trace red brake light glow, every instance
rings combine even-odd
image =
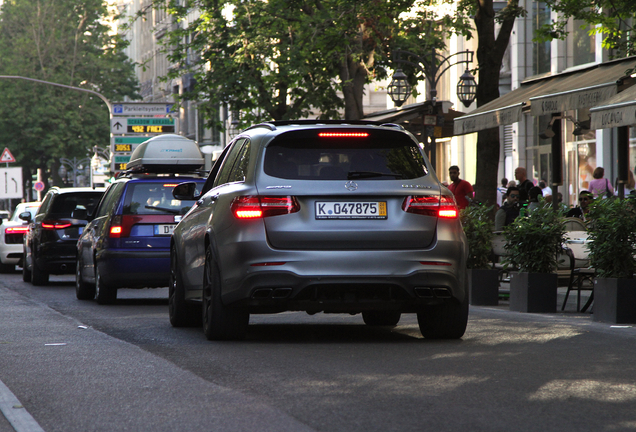
[[[366,132],[321,132],[317,135],[322,138],[334,138],[332,137],[340,138],[344,137],[365,138],[369,136],[370,135]]]
[[[422,215],[435,216],[440,218],[453,219],[458,217],[458,210],[453,197],[441,195],[443,196],[433,195],[435,196],[407,196],[403,202],[402,209],[406,212],[418,214]]]
[[[7,227],[5,230],[5,234],[25,234],[28,230],[28,226],[22,226],[20,227]]]
[[[71,227],[72,224],[70,222],[64,221],[50,220],[46,220],[48,221],[43,221],[41,225],[43,229],[50,230],[54,230],[63,229]]]
[[[231,205],[231,210],[234,216],[239,219],[250,219],[295,213],[301,209],[295,197],[289,196],[283,196],[279,197],[273,196],[241,196],[235,198]]]

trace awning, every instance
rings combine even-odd
[[[636,56],[592,66],[582,70],[569,72],[539,79],[524,81],[520,87],[462,117],[455,119],[454,131],[456,135],[470,133],[502,125],[515,123],[521,119],[522,112],[530,108],[531,114],[537,116],[595,106],[608,100],[618,93],[618,87],[626,76],[626,70],[636,64]]]
[[[611,99],[607,100],[605,104],[590,109],[591,124],[590,129],[600,129],[625,126],[631,126],[636,125],[636,86],[633,86],[619,93]]]
[[[380,111],[363,116],[362,120],[399,124],[416,136],[421,135],[424,125],[424,121],[423,117],[431,112],[431,101],[417,103],[403,106],[403,107]],[[437,137],[453,137],[453,125],[454,119],[463,115],[464,113],[451,109],[452,103],[448,101],[437,101],[437,108],[443,118],[443,125],[441,128],[441,134]]]

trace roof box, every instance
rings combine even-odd
[[[204,158],[197,143],[180,135],[172,134],[166,134],[153,137],[142,143],[133,151],[130,160],[127,165],[127,170],[135,172],[170,173],[186,172],[201,169],[205,164]]]

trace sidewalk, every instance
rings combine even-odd
[[[576,314],[580,314],[583,312],[577,312],[577,298],[578,292],[573,290],[569,294],[567,303],[564,310],[562,312],[561,308],[563,304],[567,290],[567,286],[560,286],[557,291],[557,313],[569,314],[573,313]],[[510,284],[507,282],[500,282],[500,293],[499,306],[510,306],[507,297],[505,299],[502,294],[509,294],[510,290]],[[588,300],[592,292],[589,290],[582,290],[581,294],[580,306],[581,310]],[[586,315],[590,315],[593,310],[594,303],[593,302],[585,313]]]

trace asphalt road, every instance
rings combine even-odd
[[[421,338],[415,317],[406,314],[396,328],[371,328],[364,325],[360,316],[293,313],[252,316],[246,342],[208,342],[200,329],[173,329],[167,319],[167,290],[120,290],[118,303],[109,307],[75,299],[72,276],[53,277],[50,286],[36,287],[22,282],[20,274],[0,275],[0,378],[45,431],[362,431],[636,431],[636,328],[595,323],[589,314],[571,312],[552,314],[527,314],[510,312],[505,302],[497,307],[472,307],[467,333],[460,341],[429,341]],[[13,430],[0,416],[0,431]]]

